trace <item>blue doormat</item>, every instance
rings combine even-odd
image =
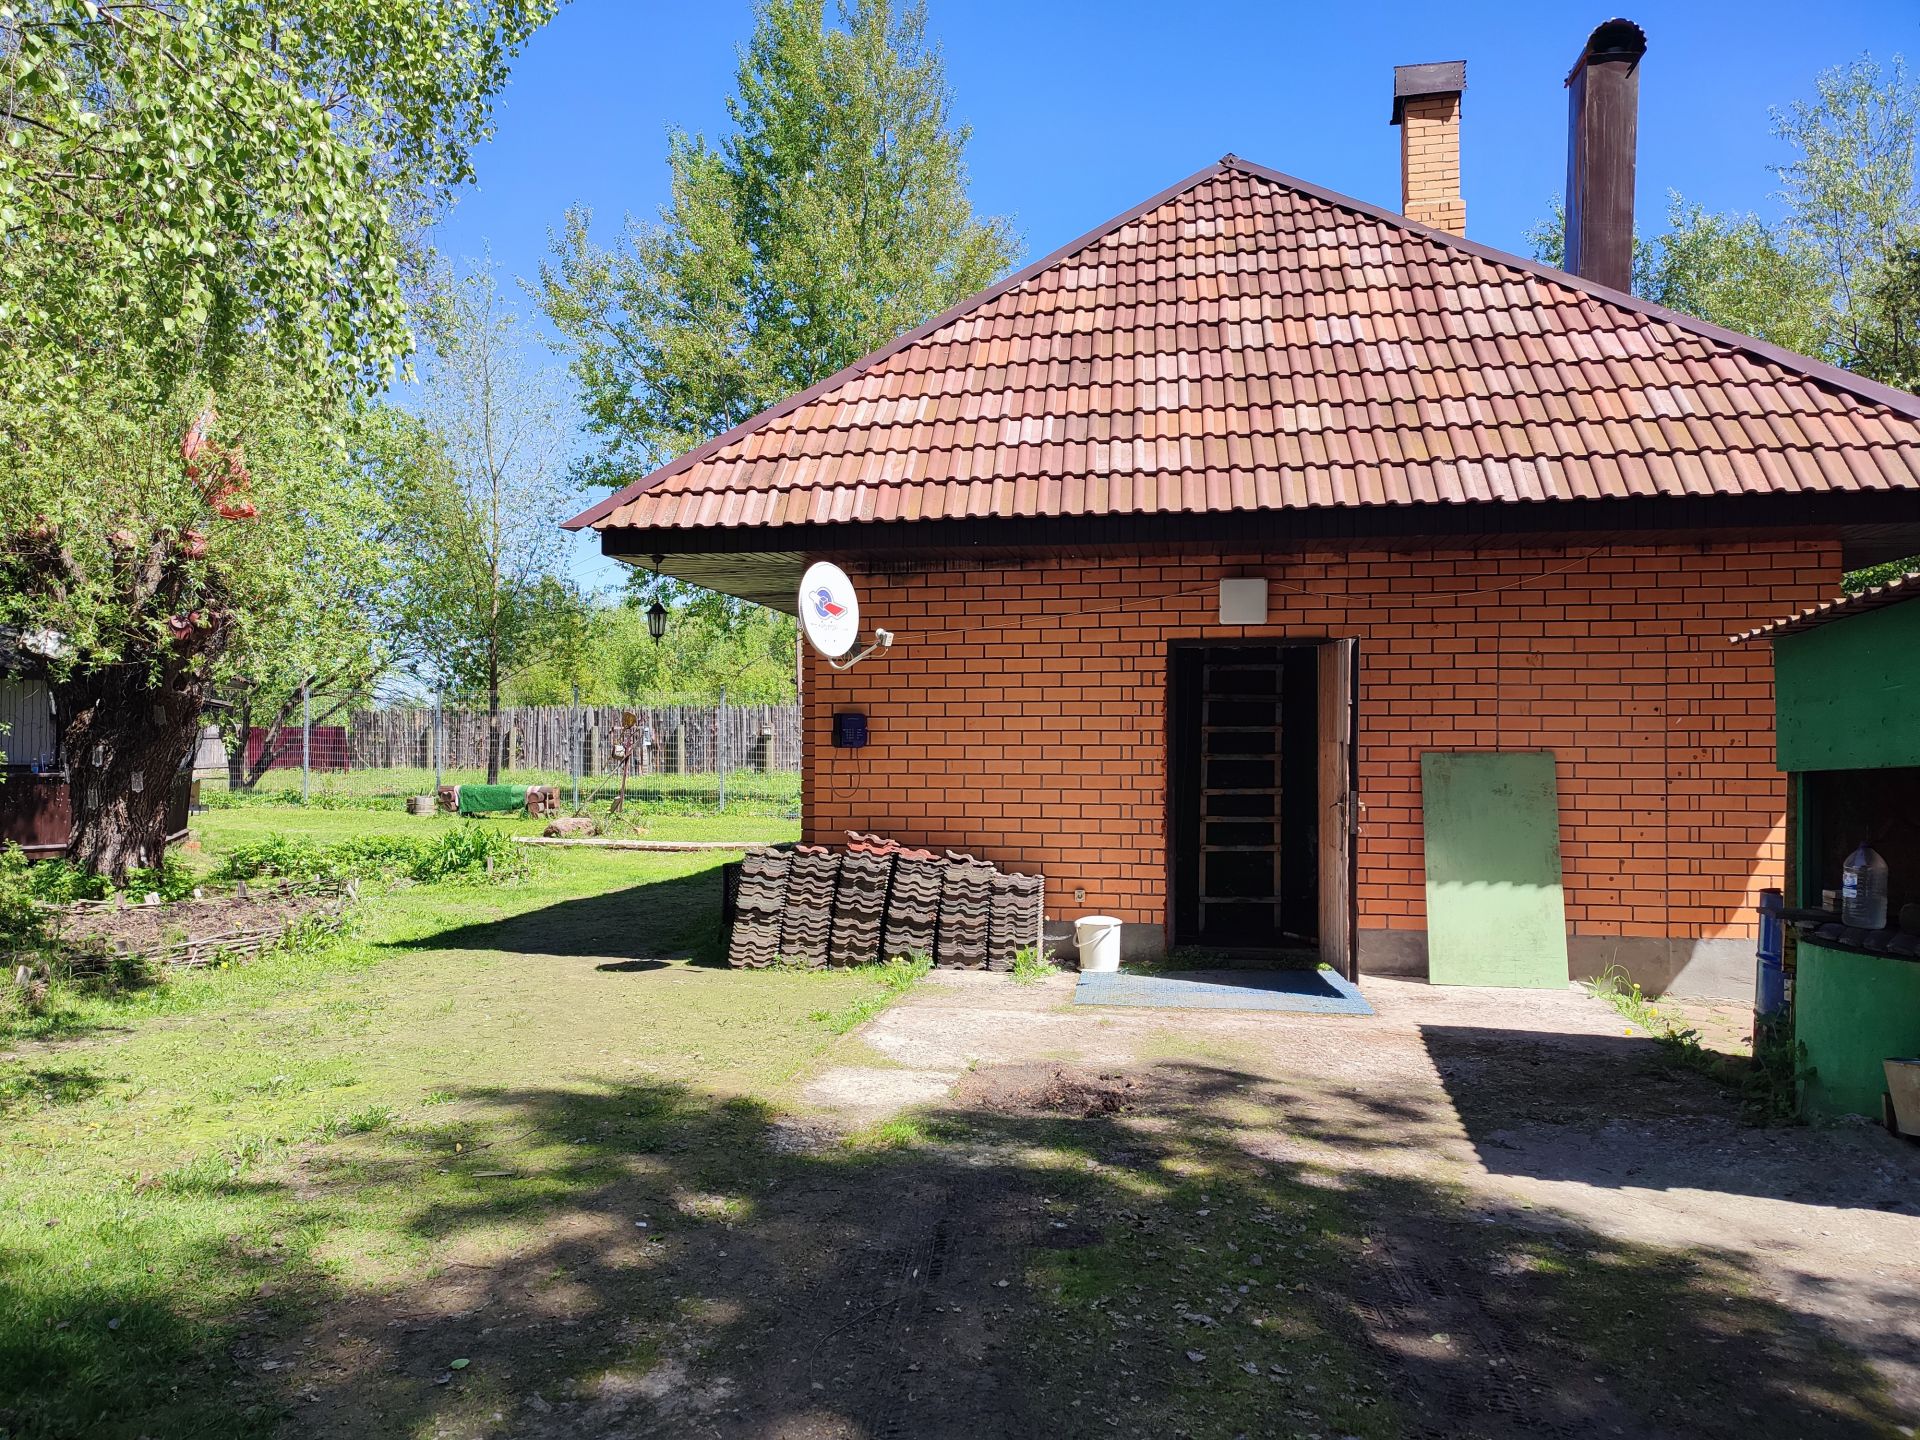
[[[1139,975],[1125,971],[1081,974],[1072,1001],[1077,1005],[1144,1006],[1169,1008],[1267,1010],[1321,1014],[1370,1015],[1375,1011],[1352,983],[1330,970],[1295,970],[1220,969]]]

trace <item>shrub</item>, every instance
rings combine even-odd
[[[524,870],[524,859],[507,834],[478,825],[454,828],[428,840],[405,837],[365,836],[326,845],[273,833],[232,850],[215,873],[221,880],[250,880],[263,876],[294,880],[338,882],[349,879],[400,876],[421,883],[509,877]]]
[[[174,855],[164,855],[160,866],[130,870],[125,888],[131,896],[140,897],[156,892],[164,903],[188,898],[196,887],[196,878],[191,870]]]
[[[44,912],[38,907],[67,905],[76,901],[107,899],[115,890],[105,878],[87,873],[62,860],[31,861],[16,844],[0,848],[0,949],[39,947],[47,938]],[[190,896],[195,884],[193,873],[175,857],[166,856],[160,866],[130,871],[124,891],[136,899],[155,892],[166,902]]]
[[[30,864],[17,844],[0,849],[0,951],[36,947],[45,937],[44,915],[36,903]]]
[[[275,831],[256,841],[241,844],[230,851],[214,873],[219,880],[251,880],[264,875],[299,880],[345,878],[336,872],[337,858],[325,847],[304,838],[281,835]]]
[[[409,877],[421,883],[506,877],[524,868],[523,853],[504,832],[474,823],[449,830],[428,842],[415,842],[416,852],[408,871]]]

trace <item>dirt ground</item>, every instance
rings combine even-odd
[[[1920,1150],[1872,1127],[1758,1128],[1742,1123],[1728,1094],[1708,1080],[1657,1062],[1642,1034],[1585,993],[1443,989],[1381,978],[1367,982],[1375,1018],[1069,1007],[1071,976],[1026,993],[944,972],[863,1032],[880,1065],[831,1069],[809,1088],[808,1098],[841,1121],[870,1120],[902,1098],[951,1084],[964,1104],[997,1091],[1016,1109],[1051,1091],[1064,1106],[1135,1117],[1180,1106],[1179,1058],[1211,1058],[1260,1086],[1255,1104],[1235,1115],[1236,1142],[1256,1157],[1336,1175],[1418,1180],[1462,1191],[1471,1210],[1551,1228],[1564,1222],[1620,1242],[1714,1257],[1810,1326],[1804,1338],[1827,1337],[1862,1352],[1886,1383],[1899,1431],[1920,1409]],[[1383,1217],[1374,1234],[1400,1295],[1445,1296],[1446,1328],[1482,1354],[1490,1371],[1522,1369],[1537,1341],[1451,1288],[1471,1258],[1418,1216]],[[1670,1005],[1719,1049],[1744,1051],[1748,1018],[1739,1006]],[[1637,1433],[1591,1412],[1571,1429],[1523,1426],[1517,1433]],[[1543,1363],[1535,1372],[1564,1384],[1566,1367]],[[1392,1297],[1379,1318],[1392,1325]]]
[[[997,975],[936,973],[774,1106],[697,1104],[631,1089],[526,1101],[513,1123],[569,1138],[582,1168],[556,1174],[542,1245],[503,1252],[452,1219],[436,1285],[382,1302],[337,1307],[297,1333],[263,1333],[234,1359],[246,1370],[288,1373],[287,1434],[852,1440],[1125,1435],[1146,1437],[1893,1436],[1912,1433],[1920,1395],[1920,1151],[1871,1128],[1751,1129],[1712,1079],[1661,1064],[1654,1044],[1589,997],[1368,982],[1375,1017],[1073,1008],[1070,977],[1022,988]],[[623,1137],[647,1104],[678,1108],[637,1142]]]
[[[257,946],[263,936],[276,936],[308,916],[333,916],[347,903],[339,893],[311,889],[297,890],[284,886],[257,885],[249,896],[219,895],[160,904],[82,904],[71,907],[61,916],[57,929],[61,939],[76,947],[94,947],[155,956],[165,947],[190,940],[194,942],[196,959],[213,954],[223,940]]]

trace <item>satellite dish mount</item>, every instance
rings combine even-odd
[[[817,562],[807,569],[798,590],[798,616],[807,639],[834,670],[845,671],[867,657],[890,648],[894,637],[888,630],[876,628],[872,642],[851,655],[859,637],[859,598],[851,580],[841,568],[828,562]]]

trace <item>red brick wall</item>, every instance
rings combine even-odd
[[[1557,754],[1567,911],[1575,935],[1747,938],[1757,891],[1782,880],[1784,785],[1773,764],[1769,647],[1728,645],[1727,635],[1837,593],[1837,545],[1775,543],[1692,547],[1328,553],[1246,562],[1183,558],[1062,562],[861,579],[864,630],[883,625],[897,635],[892,653],[836,674],[810,653],[805,678],[805,828],[809,841],[837,841],[848,826],[971,851],[1048,877],[1050,916],[1108,912],[1131,922],[1165,922],[1165,721],[1167,641],[1183,638],[1357,637],[1360,643],[1358,905],[1361,930],[1419,930],[1425,925],[1418,757],[1428,749],[1550,749]],[[1218,626],[1216,580],[1243,574],[1269,577],[1269,625]],[[861,751],[830,748],[831,712],[865,709],[872,741]]]

